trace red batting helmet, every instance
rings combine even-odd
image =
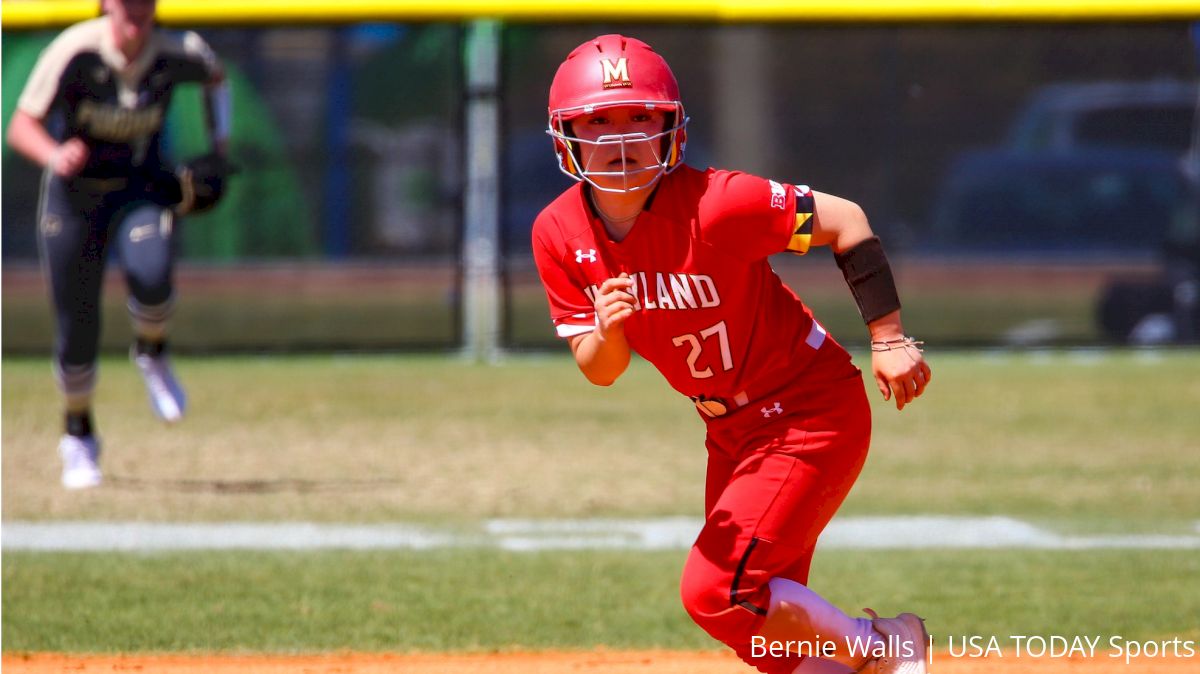
[[[687,119],[680,99],[677,81],[666,61],[643,41],[616,34],[598,36],[574,49],[558,69],[550,88],[548,133],[553,139],[560,170],[577,181],[586,181],[595,188],[605,191],[630,191],[653,185],[658,177],[675,169],[682,163],[685,149]],[[598,141],[585,141],[571,134],[567,124],[577,117],[612,107],[636,107],[667,112],[667,127],[662,133],[651,136],[628,134],[603,137]],[[615,173],[588,170],[580,165],[579,143],[619,144],[660,140],[661,151],[655,154],[662,157],[657,165]],[[625,175],[627,186],[629,173],[657,171],[653,179],[639,187],[616,190],[599,186],[590,177],[600,175]]]

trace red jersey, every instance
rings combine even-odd
[[[800,374],[825,340],[825,332],[813,319],[808,309],[771,269],[767,256],[784,251],[807,252],[812,223],[813,197],[808,187],[787,185],[742,173],[714,170],[700,171],[685,165],[664,177],[627,236],[620,242],[611,241],[602,222],[590,208],[581,184],[571,187],[540,213],[533,227],[533,251],[559,337],[589,333],[596,325],[594,301],[601,283],[624,272],[634,280],[635,313],[623,323],[630,348],[661,370],[671,386],[688,397],[735,401],[740,404]]]

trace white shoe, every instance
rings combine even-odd
[[[168,423],[173,423],[182,419],[186,408],[186,395],[173,373],[169,359],[165,353],[158,356],[137,353],[134,349],[130,354],[141,375],[145,384],[152,409],[159,418]]]
[[[922,619],[911,613],[903,613],[894,618],[880,618],[873,610],[865,609],[872,618],[872,626],[888,644],[887,655],[868,662],[858,670],[860,674],[928,674],[927,657],[928,635]]]
[[[62,436],[58,448],[59,454],[63,461],[62,484],[66,489],[81,489],[95,487],[101,483],[101,474],[98,464],[100,449],[99,440],[94,436],[75,436],[67,434]]]

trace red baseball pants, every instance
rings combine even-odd
[[[751,639],[762,626],[769,604],[768,580],[780,576],[806,585],[816,541],[851,489],[865,461],[870,438],[871,417],[861,375],[842,348],[829,340],[810,367],[789,387],[762,397],[732,414],[708,420],[707,448],[709,455],[706,484],[706,522],[689,555],[682,574],[681,591],[684,606],[695,622],[712,636],[733,648],[743,660],[769,674],[790,674],[803,659],[799,656],[776,658],[751,656]]]

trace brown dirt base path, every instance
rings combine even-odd
[[[94,674],[115,672],[145,674],[490,674],[745,674],[753,671],[730,654],[665,651],[604,651],[557,653],[514,653],[475,655],[413,655],[337,654],[310,656],[105,656],[45,654],[4,655],[1,663],[4,674]],[[980,659],[956,658],[934,656],[931,674],[1150,674],[1196,674],[1200,661],[1196,658],[1143,657],[1134,659],[1127,665],[1122,658],[1041,658],[993,657]]]

